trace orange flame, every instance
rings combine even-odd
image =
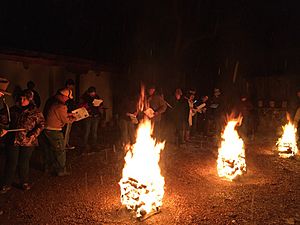
[[[232,181],[234,179],[239,175],[242,175],[246,170],[245,153],[243,140],[239,136],[235,128],[239,124],[241,124],[242,118],[240,115],[238,119],[229,119],[229,120],[222,135],[222,139],[221,146],[219,149],[219,153],[217,161],[217,167],[218,175]]]
[[[158,212],[161,206],[164,193],[164,178],[161,174],[160,167],[159,168],[160,153],[164,148],[165,142],[161,143],[156,143],[156,140],[151,137],[152,133],[152,126],[150,120],[145,118],[140,124],[137,131],[136,143],[131,146],[127,146],[128,150],[125,157],[125,163],[122,174],[122,177],[119,183],[121,191],[121,203],[126,206],[126,208],[135,212],[137,218],[143,218],[144,216],[153,212]],[[141,111],[145,108],[144,89],[142,85],[140,98],[138,106]]]
[[[298,152],[296,136],[297,132],[297,128],[295,128],[294,124],[293,124],[289,121],[286,125],[282,127],[283,129],[283,134],[281,138],[279,138],[276,144],[279,152],[279,156],[285,158],[287,158],[295,156]]]

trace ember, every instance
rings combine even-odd
[[[242,175],[246,170],[245,154],[243,140],[239,136],[235,128],[237,124],[241,122],[241,116],[237,119],[229,121],[222,135],[223,141],[222,139],[221,146],[219,149],[219,153],[217,163],[218,176],[231,180],[235,179],[238,175]]]
[[[298,151],[296,139],[296,136],[297,130],[294,125],[290,122],[289,123],[282,127],[284,132],[281,138],[279,138],[276,144],[277,148],[279,152],[279,156],[285,158],[287,158],[292,157],[296,155]]]
[[[138,127],[136,143],[129,147],[128,151],[125,157],[125,165],[123,169],[123,176],[119,183],[121,190],[121,203],[126,206],[126,208],[135,212],[137,218],[141,220],[159,211],[161,206],[164,193],[164,177],[161,176],[159,164],[160,154],[164,147],[164,143],[156,143],[154,139],[151,136],[152,130],[150,120],[145,119]]]

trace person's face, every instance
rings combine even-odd
[[[242,102],[243,100],[243,102],[247,100],[247,98],[246,97],[242,97],[241,100]]]
[[[189,99],[192,100],[194,100],[195,96],[194,95],[190,95]]]
[[[300,91],[298,91],[297,94],[298,98],[300,98]]]
[[[155,89],[153,88],[149,88],[148,90],[148,94],[151,95],[153,95],[155,91]]]
[[[181,95],[177,93],[175,93],[175,97],[178,101],[181,97]]]
[[[88,94],[92,97],[95,97],[96,96],[96,92],[92,92]]]
[[[21,103],[21,106],[25,106],[29,105],[30,102],[25,96],[21,96],[21,101],[20,99]]]

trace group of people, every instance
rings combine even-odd
[[[5,163],[4,174],[0,191],[1,193],[5,193],[11,189],[16,173],[18,171],[19,179],[19,185],[21,189],[26,190],[32,189],[29,180],[29,170],[30,158],[37,145],[42,152],[43,158],[43,166],[45,171],[58,176],[65,176],[70,174],[66,168],[66,149],[73,149],[68,144],[69,137],[72,123],[77,120],[72,111],[83,106],[90,115],[82,121],[84,125],[84,136],[82,142],[83,150],[86,150],[89,145],[89,135],[91,134],[91,145],[95,145],[97,141],[97,132],[102,105],[94,105],[94,100],[101,98],[97,95],[95,87],[89,87],[82,97],[80,102],[76,103],[73,97],[73,93],[75,82],[71,79],[66,81],[64,88],[58,89],[55,95],[50,97],[46,102],[44,107],[43,112],[39,109],[41,105],[40,97],[34,89],[34,84],[32,81],[28,82],[27,89],[18,91],[18,93],[14,95],[15,105],[11,107],[6,106],[0,111],[1,124],[2,128],[0,129],[2,146],[4,146],[6,159]],[[1,98],[7,93],[4,89],[0,91]],[[9,82],[5,79],[0,79],[0,83],[5,81],[7,86]],[[86,154],[86,152],[81,153]]]
[[[74,110],[83,107],[90,115],[82,121],[84,133],[80,148],[83,154],[88,154],[89,149],[94,149],[97,145],[98,131],[103,103],[95,104],[95,100],[101,100],[94,87],[89,87],[81,97],[81,101],[77,103],[74,99],[73,94],[75,83],[72,79],[66,81],[64,88],[60,89],[46,101],[43,111],[40,110],[41,102],[39,95],[34,89],[34,84],[31,80],[27,85],[27,89],[21,90],[14,95],[15,105],[9,108],[3,99],[4,107],[0,112],[0,122],[2,126],[0,130],[1,141],[4,145],[6,160],[0,193],[5,193],[10,190],[17,171],[19,176],[20,186],[23,190],[29,190],[31,186],[29,179],[29,161],[34,150],[38,145],[43,153],[43,165],[45,171],[58,176],[65,176],[70,174],[66,168],[66,150],[74,148],[68,144],[72,123],[77,121]],[[139,95],[129,95],[123,98],[118,109],[120,134],[120,142],[123,146],[129,143],[133,144],[135,140],[136,129],[140,121],[147,115],[153,123],[154,127],[153,136],[159,140],[165,139],[179,146],[191,140],[191,136],[198,132],[204,137],[215,134],[218,138],[225,123],[225,115],[227,111],[225,101],[219,88],[215,88],[211,97],[204,95],[199,98],[195,90],[188,90],[185,95],[181,88],[177,88],[171,96],[167,97],[157,92],[155,85],[148,85],[146,93],[139,93]],[[253,106],[246,95],[242,95],[234,108],[237,116],[240,113],[243,117],[243,122],[239,128],[242,135],[247,136],[251,135],[253,131],[253,122],[251,117]],[[298,104],[294,114],[296,124],[300,121],[300,90],[298,96]],[[1,81],[7,85],[8,81],[0,78],[0,98],[7,94],[5,88],[1,88]]]
[[[222,125],[223,106],[223,102],[220,89],[216,88],[214,90],[214,95],[210,98],[205,95],[198,99],[196,99],[196,91],[192,90],[188,91],[184,96],[182,89],[177,88],[172,96],[166,98],[162,94],[158,93],[154,85],[148,85],[145,100],[146,107],[150,108],[154,111],[154,115],[150,118],[154,124],[154,136],[158,139],[167,139],[178,144],[179,145],[190,141],[190,137],[197,131],[202,132],[204,136],[208,136],[208,116],[212,116],[216,125],[216,129],[220,130]],[[121,142],[123,145],[134,141],[135,127],[136,129],[139,119],[144,116],[139,116],[141,112],[139,112],[138,101],[137,97],[133,96],[129,96],[124,99],[120,108],[120,120]]]
[[[170,142],[180,145],[191,141],[191,137],[196,134],[200,134],[204,137],[213,136],[218,140],[220,137],[221,132],[225,125],[226,119],[226,114],[233,112],[235,119],[240,114],[243,118],[242,122],[238,128],[244,139],[253,138],[255,127],[255,117],[254,108],[249,98],[246,94],[241,94],[238,100],[229,106],[219,88],[214,88],[213,92],[211,96],[205,95],[199,96],[195,90],[189,90],[185,92],[180,88],[176,89],[171,96],[165,96],[158,92],[153,84],[147,87],[146,97],[146,105],[154,111],[154,117],[150,118],[154,124],[154,136],[158,139],[166,139]],[[139,118],[138,100],[136,96],[127,96],[123,101],[121,105],[119,114],[120,118],[121,143],[124,145],[128,143],[133,143],[135,139],[135,134]]]

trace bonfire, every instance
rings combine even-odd
[[[160,153],[164,148],[165,142],[157,143],[155,139],[152,136],[153,128],[149,119],[145,118],[141,121],[137,131],[136,143],[132,145],[127,145],[127,152],[125,158],[125,163],[122,174],[122,177],[119,183],[121,191],[121,203],[129,210],[133,212],[138,219],[142,220],[160,211],[164,194],[164,185],[165,183],[164,178],[161,174],[159,163],[160,157]],[[139,107],[143,109],[144,105],[139,103]],[[145,95],[141,94],[142,98]]]
[[[218,152],[217,167],[218,175],[221,177],[231,181],[238,176],[243,174],[246,170],[245,153],[243,140],[240,138],[236,129],[236,126],[241,123],[242,119],[240,116],[238,119],[232,119],[228,122],[222,135],[222,139],[221,146]]]
[[[282,127],[283,129],[283,133],[282,137],[279,138],[276,144],[277,148],[279,152],[279,156],[285,158],[287,158],[292,157],[296,155],[298,151],[296,138],[297,130],[293,124],[289,121],[286,125]]]

